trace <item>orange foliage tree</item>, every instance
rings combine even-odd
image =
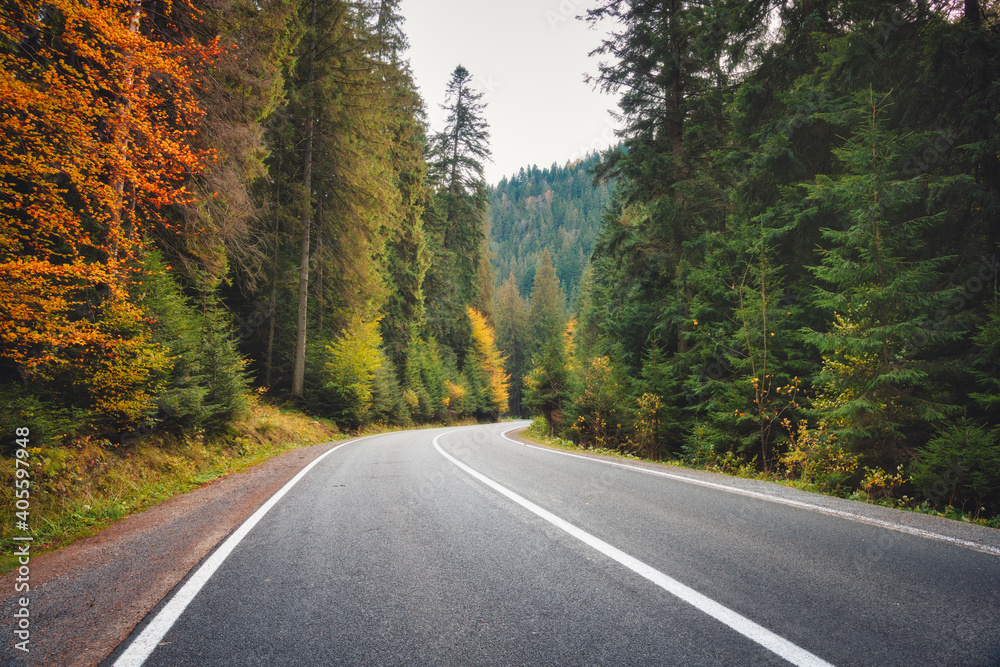
[[[158,212],[162,206],[191,200],[183,184],[213,157],[190,146],[202,112],[195,100],[199,69],[219,53],[217,45],[185,40],[168,43],[150,38],[151,20],[139,1],[10,0],[0,12],[0,353],[33,378],[69,371],[86,384],[92,408],[124,422],[135,421],[148,401],[147,377],[167,361],[150,344],[143,316],[128,294],[139,283],[150,225],[166,224]],[[170,15],[170,2],[158,4],[158,14]]]

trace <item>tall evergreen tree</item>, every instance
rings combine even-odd
[[[621,148],[613,148],[595,173],[600,178],[616,177],[616,193],[623,214],[632,220],[628,226],[613,218],[595,252],[614,256],[626,269],[631,281],[651,281],[652,292],[661,295],[652,320],[636,324],[673,352],[684,353],[688,348],[691,291],[684,272],[698,261],[689,245],[700,229],[721,227],[726,210],[725,197],[710,156],[723,145],[725,125],[722,107],[727,77],[722,63],[727,36],[724,2],[693,3],[674,0],[663,2],[636,2],[629,0],[609,0],[588,11],[588,21],[615,20],[621,25],[592,54],[608,56],[612,59],[599,65],[599,74],[591,79],[605,91],[619,94]]]
[[[921,256],[936,227],[945,220],[944,212],[920,215],[927,185],[923,177],[900,181],[890,170],[898,161],[900,139],[885,127],[884,115],[889,104],[888,96],[879,96],[870,90],[857,96],[864,104],[830,118],[841,126],[859,128],[836,154],[846,167],[846,175],[836,179],[821,177],[808,189],[810,199],[834,215],[841,227],[822,230],[831,246],[822,256],[822,264],[811,269],[819,280],[815,301],[834,316],[833,328],[825,333],[807,331],[807,337],[824,355],[824,369],[816,381],[824,390],[818,404],[844,438],[888,461],[900,459],[899,448],[914,435],[911,431],[948,414],[951,407],[921,389],[927,385],[927,371],[922,362],[927,347],[959,339],[959,331],[931,328],[931,315],[943,309],[955,291],[942,284],[946,266],[955,259],[946,255]]]
[[[448,112],[445,129],[432,138],[429,165],[432,182],[436,184],[438,216],[433,216],[428,220],[436,252],[427,277],[428,318],[432,330],[439,340],[461,355],[467,346],[470,333],[465,311],[467,304],[484,302],[479,297],[480,265],[487,260],[484,254],[486,195],[483,166],[490,157],[488,124],[483,116],[485,105],[482,101],[483,93],[476,91],[472,84],[472,75],[460,64],[454,71],[448,85],[444,109]]]
[[[544,249],[538,268],[535,274],[534,283],[529,302],[529,319],[532,342],[531,355],[561,336],[566,320],[565,299],[548,250]]]
[[[540,265],[536,273],[529,306],[529,326],[531,333],[531,344],[530,348],[532,369],[525,379],[524,403],[528,408],[541,411],[545,417],[551,434],[561,426],[563,405],[570,396],[569,352],[565,332],[566,319],[564,298],[547,248],[543,253]]]

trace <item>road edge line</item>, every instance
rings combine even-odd
[[[443,457],[474,478],[568,534],[655,584],[680,599],[789,662],[800,667],[833,667],[832,665],[797,645],[667,575],[539,506],[482,474],[444,451],[439,442],[440,438],[454,431],[438,434],[433,440],[434,447]]]
[[[315,466],[332,453],[344,446],[377,436],[373,435],[346,441],[325,452],[310,462],[245,520],[198,568],[194,573],[170,599],[115,661],[111,667],[141,667],[157,647],[162,639],[211,577],[221,566],[230,554],[271,508]]]
[[[817,512],[921,537],[941,541],[995,555],[1000,555],[1000,548],[978,542],[952,537],[903,524],[865,516],[851,512],[800,501],[773,496],[759,492],[693,478],[664,471],[652,470],[636,466],[574,453],[528,443],[519,443],[505,436],[518,428],[505,431],[502,435],[510,442],[541,451],[562,455],[671,479],[682,482],[706,487]]]

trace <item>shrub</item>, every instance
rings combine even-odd
[[[809,428],[805,420],[801,420],[794,428],[787,418],[782,423],[788,431],[790,445],[789,450],[780,460],[785,467],[788,475],[817,486],[824,491],[836,491],[852,477],[859,464],[861,456],[847,451],[840,444],[836,435],[829,433],[826,422],[820,422],[816,428]]]
[[[368,321],[355,317],[336,340],[327,347],[328,359],[325,366],[328,376],[326,388],[330,395],[334,411],[333,418],[339,423],[356,429],[367,421],[371,407],[376,374],[385,362],[381,347],[381,338],[378,327],[378,319]]]
[[[0,384],[0,454],[11,455],[16,448],[15,441],[15,428],[28,428],[33,446],[54,446],[67,434],[73,430],[75,422],[71,411],[34,393],[13,383]]]

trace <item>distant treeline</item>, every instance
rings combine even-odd
[[[548,249],[563,289],[570,304],[574,303],[579,291],[580,282],[601,226],[601,219],[611,200],[611,184],[594,182],[590,170],[600,161],[600,156],[595,153],[561,167],[556,164],[541,171],[537,166],[521,170],[509,179],[505,177],[490,192],[488,212],[491,258],[497,279],[504,282],[512,274],[522,297],[528,297],[543,250]]]

